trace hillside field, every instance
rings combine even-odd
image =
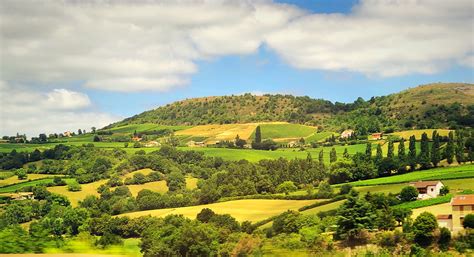
[[[271,124],[262,124],[260,125],[262,140],[269,139],[273,139],[278,142],[282,142],[295,140],[299,140],[300,138],[304,138],[308,137],[317,131],[316,127],[309,126],[297,124],[283,123],[275,123]],[[251,137],[252,141],[255,137],[255,130]]]
[[[296,210],[304,206],[317,202],[318,200],[277,200],[255,199],[249,200],[239,200],[215,203],[203,205],[175,208],[160,209],[127,213],[118,216],[127,216],[131,218],[148,215],[160,217],[163,217],[170,214],[181,214],[186,217],[194,219],[199,212],[204,208],[209,208],[219,214],[229,214],[241,222],[246,220],[254,222],[262,220],[279,214],[287,210]]]
[[[415,136],[416,140],[420,140],[423,133],[426,133],[429,139],[433,138],[432,137],[432,133],[436,130],[439,135],[442,136],[448,136],[449,132],[453,130],[443,129],[424,129],[422,130],[409,130],[397,132],[395,132],[388,135],[394,135],[399,136],[407,140],[413,135]]]

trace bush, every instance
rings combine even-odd
[[[442,196],[447,195],[450,191],[448,186],[443,186],[440,190],[440,195]]]
[[[79,183],[75,182],[71,182],[70,184],[69,182],[67,189],[68,187],[68,191],[75,192],[81,191],[81,185]]]
[[[474,228],[474,214],[467,214],[464,219],[463,222],[463,227],[466,228],[472,228],[470,229]]]
[[[64,180],[59,177],[54,177],[53,182],[55,186],[63,186],[67,184]]]
[[[353,186],[349,184],[345,184],[341,186],[340,190],[340,194],[343,195],[348,194],[352,188]]]
[[[279,193],[285,193],[285,195],[287,195],[291,192],[293,192],[297,190],[297,188],[295,184],[291,181],[286,181],[277,186],[276,191]]]
[[[431,244],[433,239],[433,234],[434,230],[438,227],[438,223],[436,217],[431,213],[427,212],[423,212],[416,218],[413,224],[413,229],[415,237],[415,242],[422,246],[427,246]]]
[[[443,227],[440,229],[440,233],[438,241],[439,248],[444,251],[448,250],[451,239],[451,233],[448,228]]]
[[[400,198],[403,202],[414,201],[416,200],[418,196],[418,192],[416,188],[412,186],[407,186],[403,188],[400,193]]]

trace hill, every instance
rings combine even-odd
[[[354,128],[361,132],[369,133],[384,130],[398,130],[404,128],[440,128],[466,126],[474,126],[474,85],[459,83],[437,83],[410,88],[401,92],[385,96],[373,97],[367,101],[360,97],[352,103],[335,103],[322,99],[313,99],[306,96],[279,95],[269,95],[257,96],[249,94],[226,96],[217,96],[188,99],[169,104],[134,116],[110,125],[106,129],[133,124],[190,125],[229,124],[236,124],[283,121],[318,126],[326,130],[339,131],[348,128]]]

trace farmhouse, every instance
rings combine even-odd
[[[378,140],[382,139],[383,133],[375,133],[371,134],[372,141],[373,140]]]
[[[463,225],[462,224],[465,216],[468,214],[474,213],[474,195],[457,195],[451,199],[450,205],[452,206],[452,214],[448,214],[438,215],[437,218],[440,227],[445,227],[455,232],[459,231],[463,229]]]
[[[146,147],[158,147],[162,145],[158,142],[156,141],[155,141],[150,141],[146,143],[145,146]]]
[[[422,199],[433,198],[438,196],[442,187],[444,186],[442,182],[440,181],[419,181],[417,182],[411,182],[409,185],[414,187],[417,188],[419,195],[418,194],[418,199]]]
[[[132,137],[132,141],[138,142],[142,140],[142,138],[137,136],[133,136],[135,137]]]
[[[345,130],[342,132],[340,137],[343,138],[348,138],[352,136],[354,132],[355,131],[348,129],[350,130]]]
[[[67,131],[63,133],[64,137],[72,137],[72,133],[69,131]]]

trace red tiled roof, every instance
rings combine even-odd
[[[437,219],[439,220],[440,219],[452,219],[452,215],[450,214],[439,214],[441,215],[437,215]]]
[[[436,186],[437,183],[441,181],[419,181],[417,182],[412,182],[409,184],[417,188],[425,188],[429,186]]]
[[[455,206],[462,205],[474,205],[474,195],[460,195],[453,197],[451,200],[451,205]]]

